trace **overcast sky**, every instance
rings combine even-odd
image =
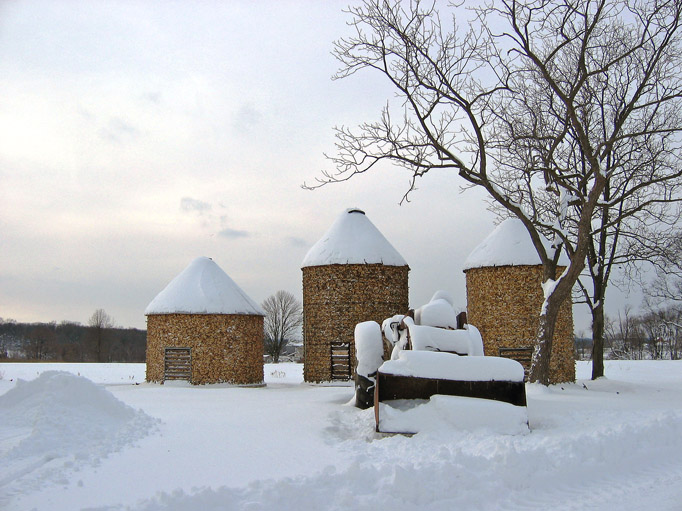
[[[495,226],[480,191],[460,192],[461,181],[453,174],[433,172],[420,181],[410,204],[398,205],[410,177],[402,170],[388,168],[312,192],[299,187],[331,167],[323,155],[334,151],[333,127],[375,119],[392,93],[379,77],[365,72],[344,80],[330,80],[338,65],[330,53],[333,40],[347,33],[345,1],[220,1],[148,2],[24,0],[0,3],[0,317],[24,321],[86,321],[95,309],[104,308],[119,325],[145,328],[144,307],[197,255],[210,256],[258,303],[281,288],[301,297],[301,260],[345,207],[360,207],[410,264],[410,304],[420,306],[438,289],[450,290],[462,309],[466,304],[462,265],[467,255]],[[578,330],[590,324],[578,310]]]

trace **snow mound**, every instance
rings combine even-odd
[[[233,314],[264,315],[263,311],[213,260],[207,257],[199,257],[194,260],[155,297],[145,310],[145,315],[182,313],[193,314]]]
[[[313,245],[303,260],[302,267],[318,266],[338,264],[382,264],[390,266],[406,266],[407,262],[403,258],[367,217],[363,211],[356,208],[351,208],[342,213],[318,242]]]
[[[454,307],[454,298],[452,294],[446,291],[442,290],[439,290],[435,292],[430,301],[432,302],[436,300],[445,300],[452,307]]]
[[[500,223],[469,255],[462,266],[464,270],[474,268],[498,266],[540,265],[541,261],[526,228],[518,218],[509,218]],[[569,262],[562,252],[558,265],[567,266]],[[551,245],[549,241],[543,238],[543,243],[548,251]]]
[[[51,470],[56,469],[54,459],[66,458],[62,468],[70,466],[74,459],[94,462],[139,440],[157,427],[158,421],[118,400],[108,391],[83,377],[60,371],[46,371],[33,381],[18,380],[15,386],[0,397],[0,439],[11,439],[0,444],[0,463],[5,474],[0,480],[0,485],[9,484],[34,472],[37,479],[50,479],[49,475],[41,469],[49,463]]]
[[[529,433],[527,410],[525,406],[517,406],[504,402],[468,397],[441,395],[434,395],[428,400],[398,400],[379,403],[380,431],[396,433],[413,433],[447,431],[485,431],[489,433],[509,435],[520,435]]]
[[[430,302],[424,305],[415,311],[415,321],[417,325],[435,327],[457,329],[457,316],[451,303],[445,299],[433,297]]]

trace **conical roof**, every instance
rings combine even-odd
[[[161,291],[146,308],[145,315],[178,313],[185,314],[231,314],[264,315],[262,310],[213,260],[207,257],[197,257]]]
[[[463,269],[498,266],[542,265],[540,258],[524,225],[518,218],[509,218],[500,223],[468,256],[464,263]],[[562,252],[558,265],[567,266],[569,261]],[[543,237],[543,243],[548,250],[551,246],[550,242]]]
[[[318,266],[338,264],[382,264],[390,266],[406,266],[407,262],[403,258],[374,225],[361,209],[351,208],[343,212],[319,241],[309,250],[302,263],[302,267]]]

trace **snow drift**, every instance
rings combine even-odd
[[[109,454],[132,444],[156,428],[158,421],[118,400],[107,390],[82,377],[60,371],[46,371],[33,381],[18,380],[13,388],[0,397],[0,439],[4,440],[0,447],[0,490],[11,489],[13,481],[19,477],[33,478],[36,485],[51,479],[73,464],[74,460],[94,464]],[[0,492],[0,504],[4,500]]]

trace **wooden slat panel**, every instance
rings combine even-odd
[[[509,358],[518,361],[524,368],[524,379],[527,381],[530,370],[532,359],[533,347],[504,348],[499,348],[499,357]]]
[[[331,378],[333,380],[340,380],[345,381],[350,380],[351,376],[350,357],[350,344],[346,343],[340,344],[332,344],[330,348]]]
[[[164,380],[184,380],[191,381],[191,352],[190,348],[165,348],[164,369]]]

